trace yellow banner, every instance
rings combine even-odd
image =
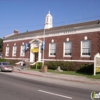
[[[31,52],[38,52],[39,50],[39,48],[35,48],[31,49]]]
[[[100,72],[100,67],[96,67],[96,72]]]

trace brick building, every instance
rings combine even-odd
[[[8,36],[4,37],[3,42],[3,51],[2,56],[7,59],[25,59],[30,61],[31,62],[42,61],[43,59],[46,61],[66,61],[85,62],[94,62],[94,57],[99,51],[100,53],[100,20],[98,20],[87,22],[79,23],[68,25],[61,26],[57,27],[53,27],[52,18],[51,14],[49,13],[48,13],[45,20],[45,24],[44,29],[27,32],[22,33],[18,33],[18,31],[14,29],[14,33]],[[45,40],[45,44],[44,42]]]

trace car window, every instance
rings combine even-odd
[[[1,66],[1,62],[0,64]]]
[[[8,63],[4,62],[1,64],[6,65],[10,65]]]

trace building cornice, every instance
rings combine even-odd
[[[51,33],[45,34],[45,38],[46,37],[48,37],[61,36],[75,34],[81,34],[95,32],[99,32],[100,31],[100,27],[96,27],[96,28],[85,29],[77,30],[71,30],[73,31],[69,30],[63,30],[59,32]],[[40,34],[41,35],[33,36],[27,37],[29,36],[26,37],[13,39],[5,40],[3,41],[4,43],[7,42],[19,41],[32,39],[37,38],[43,38],[44,37],[43,33],[42,35]]]

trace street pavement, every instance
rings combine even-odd
[[[41,77],[29,75],[13,72],[12,73],[8,72],[4,73],[6,72],[1,72],[0,75],[0,100],[71,100],[69,99],[74,100],[91,100],[91,97],[90,96],[92,91],[96,90],[95,89],[91,90],[89,87],[89,89],[85,89],[83,86],[83,88],[79,88],[79,85],[78,87],[68,86],[58,84],[54,84],[54,80],[57,81],[57,80],[50,79],[48,78],[49,81],[53,81],[53,85],[52,83],[48,83],[47,80],[47,78],[45,81],[41,81],[34,80],[34,77],[36,77],[40,80],[41,78]],[[68,81],[64,81],[66,82],[67,85],[68,83]],[[75,83],[74,81],[74,83],[72,82],[74,85]],[[31,76],[31,80],[30,78]],[[59,83],[58,81],[57,83]],[[93,88],[93,85],[92,86]]]
[[[25,69],[20,70],[18,67],[14,67],[14,72],[18,73],[25,74],[33,76],[37,76],[42,77],[55,79],[67,81],[78,82],[83,83],[96,84],[100,85],[100,79],[93,79],[82,76],[70,75],[65,74],[67,75],[64,74],[60,74],[47,72],[42,72],[33,70]]]

